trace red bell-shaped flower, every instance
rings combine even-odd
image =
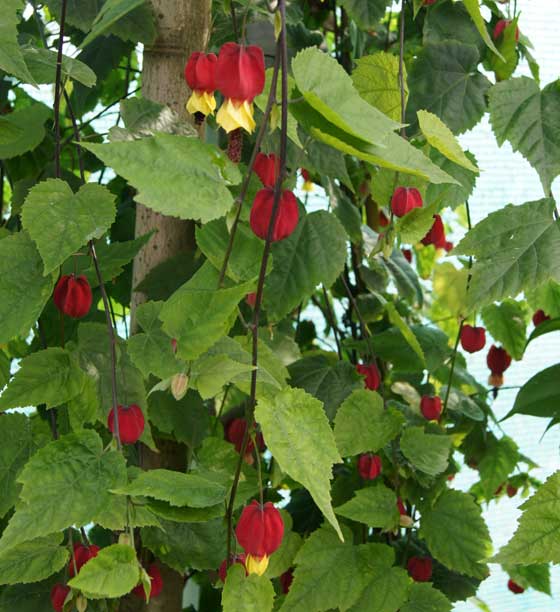
[[[50,598],[52,607],[55,612],[62,612],[65,600],[71,590],[69,586],[60,583],[56,583],[52,588],[50,594]]]
[[[188,112],[192,114],[199,113],[205,116],[213,113],[216,107],[216,102],[214,96],[214,92],[216,88],[215,78],[217,63],[217,59],[216,55],[212,53],[206,54],[199,52],[195,52],[191,54],[185,68],[185,78],[188,85],[192,92],[186,106]]]
[[[90,285],[86,277],[82,275],[77,277],[74,274],[61,276],[53,292],[53,300],[58,309],[65,314],[73,318],[81,318],[88,314],[92,303],[92,293]]]
[[[74,555],[74,559],[71,558],[68,565],[68,574],[70,578],[75,577],[75,569],[78,573],[82,566],[86,564],[91,559],[97,556],[100,549],[100,547],[96,545],[85,545],[81,543],[74,543],[73,547]]]
[[[381,378],[379,371],[375,363],[368,364],[360,364],[356,365],[356,371],[361,375],[365,376],[364,384],[367,389],[373,390],[377,390],[380,386]]]
[[[445,232],[442,220],[440,215],[436,214],[434,217],[434,221],[432,226],[426,235],[421,241],[423,245],[427,246],[433,244],[437,248],[445,248],[446,239],[445,236]]]
[[[269,155],[259,152],[255,158],[254,169],[255,172],[265,187],[274,187],[280,172],[280,160],[274,153],[270,153]]]
[[[507,584],[508,588],[512,593],[517,594],[522,594],[525,590],[524,588],[511,579],[510,578]]]
[[[430,580],[432,575],[432,560],[429,558],[411,557],[407,563],[407,569],[410,576],[417,582],[426,582]]]
[[[265,71],[264,56],[261,48],[256,46],[241,46],[236,43],[228,42],[221,47],[218,57],[216,72],[216,87],[223,95],[225,100],[217,115],[217,123],[228,132],[241,128],[251,133],[255,127],[255,122],[253,116],[253,99],[263,91],[265,82]]]
[[[380,456],[372,453],[361,454],[357,461],[359,475],[365,480],[373,480],[378,477],[382,470],[382,464]]]
[[[506,488],[506,492],[508,496],[508,497],[512,498],[513,497],[517,494],[518,490],[518,488],[510,484],[508,484]]]
[[[422,396],[420,404],[420,408],[423,415],[426,419],[431,420],[439,420],[442,411],[442,407],[441,400],[439,396],[432,397],[428,396]]]
[[[497,22],[494,29],[493,36],[494,40],[497,40],[503,33],[506,28],[511,24],[511,20],[504,20],[502,19]],[[516,27],[515,40],[519,42],[519,28]]]
[[[466,324],[462,327],[460,339],[462,348],[469,353],[474,353],[479,351],[485,346],[486,338],[485,329],[482,327],[477,327]]]
[[[280,547],[284,532],[284,524],[280,513],[271,502],[266,502],[262,507],[258,501],[254,500],[251,504],[245,507],[237,524],[235,532],[238,541],[247,554],[257,558],[268,557]]]
[[[272,236],[272,241],[276,242],[288,237],[293,232],[297,226],[299,218],[299,213],[297,200],[292,192],[288,190],[284,190],[281,194]],[[253,231],[259,238],[265,240],[267,236],[274,203],[274,190],[270,188],[266,188],[257,192],[253,204],[250,215],[250,224]]]
[[[532,321],[535,327],[536,327],[548,320],[550,320],[550,317],[546,315],[544,311],[541,308],[534,313],[532,317]]]
[[[404,257],[410,265],[412,262],[412,250],[407,248],[402,248],[401,251]]]
[[[493,374],[501,375],[508,369],[511,363],[512,359],[511,357],[504,348],[492,345],[487,355],[487,363],[488,367]]]
[[[231,420],[226,427],[225,434],[226,441],[233,443],[237,452],[239,453],[241,449],[243,440],[247,426],[246,420],[242,418],[236,418]],[[255,439],[259,451],[264,451],[265,447],[264,440],[261,432],[256,432]],[[246,455],[250,455],[254,449],[254,445],[252,439],[249,437],[245,451]]]
[[[140,407],[134,403],[128,406],[117,405],[119,431],[121,443],[126,444],[134,444],[141,436],[144,430],[145,424],[145,419]],[[114,434],[114,409],[111,410],[108,417],[108,429]]]
[[[252,308],[254,308],[256,303],[256,299],[257,295],[256,292],[251,292],[246,295],[245,300],[248,305]]]
[[[246,575],[248,575],[245,565],[246,555],[243,553],[240,554],[232,555],[231,560],[230,566],[237,563],[242,565],[246,571]],[[222,582],[225,583],[227,575],[228,566],[227,563],[227,559],[224,559],[221,564],[218,571],[219,577]]]
[[[410,188],[399,186],[394,192],[391,201],[391,208],[394,215],[398,217],[402,217],[408,213],[413,209],[422,207],[423,201],[420,192],[415,188]]]
[[[150,585],[151,587],[149,599],[153,599],[160,595],[163,589],[163,580],[159,569],[156,564],[152,564],[147,568],[147,573],[150,578]],[[147,600],[144,588],[143,583],[139,583],[132,591],[133,594],[142,599]]]

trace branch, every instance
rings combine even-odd
[[[403,126],[400,131],[401,136],[406,139],[406,129],[404,126],[406,114],[405,88],[404,77],[404,48],[405,26],[405,10],[406,0],[402,0],[400,20],[399,45],[399,75],[398,73],[400,91],[401,113],[401,122]]]
[[[67,0],[62,0],[61,9],[59,35],[57,53],[55,85],[54,104],[53,108],[54,116],[55,148],[55,177],[60,179],[61,173],[61,166],[60,162],[61,154],[60,115],[60,101],[62,74],[62,65],[64,33],[66,13]]]

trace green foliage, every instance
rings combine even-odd
[[[18,33],[17,29],[18,21],[17,12],[23,10],[23,3],[19,0],[4,0],[3,5],[3,18],[0,27],[0,69],[26,82],[34,84],[34,80],[27,67],[19,44],[17,39]]]
[[[514,359],[519,360],[522,358],[526,344],[526,321],[527,311],[522,302],[511,300],[505,300],[500,304],[490,304],[483,309],[481,314],[486,328],[493,338],[503,346]]]
[[[273,609],[274,589],[270,580],[263,576],[258,576],[253,574],[246,577],[244,568],[240,564],[235,564],[229,568],[222,595],[222,609],[226,612],[269,612]]]
[[[492,52],[500,57],[500,52],[496,47],[488,31],[487,25],[482,16],[478,0],[463,0],[463,3],[466,9],[485,43]]]
[[[513,416],[515,414],[523,414],[544,417],[560,418],[560,411],[558,401],[560,395],[558,387],[558,377],[560,374],[560,364],[556,364],[545,369],[538,373],[526,382],[517,394],[513,408],[508,414],[506,418]]]
[[[482,561],[487,557],[491,547],[491,543],[487,527],[481,515],[481,510],[469,494],[454,490],[447,490],[441,494],[432,507],[423,507],[419,536],[425,540],[428,547],[433,556],[447,567],[460,573],[482,579],[486,576],[488,571],[486,566]]]
[[[12,158],[23,154],[36,148],[42,141],[45,136],[44,124],[50,115],[50,110],[45,106],[41,104],[32,104],[13,113],[5,117],[0,117],[0,131],[2,138],[0,141],[0,158],[5,159]]]
[[[333,434],[323,410],[321,402],[299,389],[286,388],[277,394],[272,401],[262,398],[257,405],[255,416],[262,428],[267,445],[278,462],[282,470],[307,488],[317,505],[337,532],[342,537],[339,525],[331,506],[330,485],[332,474],[332,465],[341,461],[335,442]]]
[[[426,433],[422,427],[409,427],[403,433],[400,440],[400,447],[403,454],[412,464],[417,469],[431,476],[435,476],[445,471],[448,465],[449,454],[452,442],[450,437],[441,435]]]
[[[558,542],[560,537],[560,472],[555,472],[537,491],[534,495],[521,506],[524,511],[519,521],[519,525],[512,539],[493,557],[493,561],[511,565],[529,565],[537,563],[560,563]]]
[[[57,54],[54,50],[27,48],[23,50],[24,58],[28,68],[33,76],[36,82],[42,84],[55,82]],[[62,73],[65,78],[70,78],[88,87],[94,86],[97,78],[95,72],[84,63],[68,56],[63,56],[62,61]]]
[[[389,0],[343,0],[341,4],[360,28],[364,30],[368,30],[376,25],[385,14],[386,9],[390,6]]]
[[[518,449],[516,443],[510,438],[505,436],[498,440],[491,438],[489,442],[487,450],[479,465],[480,476],[486,499],[490,500],[494,496],[497,489],[507,481],[508,476],[512,473],[520,459]]]
[[[116,23],[132,11],[140,7],[144,4],[145,0],[106,0],[93,22],[91,31],[82,43],[82,48],[89,44],[97,37],[110,31]],[[153,35],[146,38],[141,35],[134,39],[147,43],[153,42]]]
[[[439,591],[435,589],[429,584],[415,583],[411,585],[407,602],[400,608],[401,612],[450,612],[452,608],[450,603],[444,595]]]
[[[397,509],[397,497],[394,491],[380,483],[357,491],[355,496],[349,501],[334,510],[337,514],[346,518],[366,524],[370,527],[379,528],[387,531],[391,531],[398,527],[399,519],[399,513]]]

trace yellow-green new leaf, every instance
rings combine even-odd
[[[488,48],[501,59],[505,60],[496,47],[488,31],[486,23],[482,16],[480,8],[479,0],[464,0],[463,3],[481,36]]]
[[[239,564],[234,564],[229,568],[226,580],[222,594],[222,606],[223,612],[272,612],[275,593],[271,581],[267,577],[254,574],[246,576],[244,567]]]

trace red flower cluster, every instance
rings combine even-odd
[[[421,208],[423,205],[423,201],[420,192],[415,188],[410,188],[399,186],[395,191],[391,200],[391,209],[394,215],[398,217],[401,217],[405,215],[415,208]]]
[[[430,580],[432,575],[432,561],[430,558],[412,557],[407,561],[407,569],[410,576],[417,582],[426,582]]]
[[[61,276],[53,292],[53,300],[58,310],[70,317],[75,318],[81,318],[87,315],[90,309],[92,302],[92,293],[90,285],[86,277],[82,276],[76,277],[74,274]]]
[[[504,348],[492,345],[487,355],[487,365],[491,372],[489,379],[489,383],[494,387],[500,387],[503,383],[503,374],[510,366],[512,359],[511,357]]]
[[[379,388],[381,380],[380,374],[376,364],[374,363],[366,364],[360,364],[356,365],[356,371],[361,375],[365,376],[364,384],[367,389],[375,391]]]
[[[428,396],[424,396],[421,398],[420,407],[421,411],[424,417],[429,420],[439,420],[442,411],[442,407],[441,400],[439,396],[432,397]]]
[[[432,244],[437,248],[446,248],[447,244],[445,236],[445,232],[442,220],[440,215],[436,214],[434,217],[434,221],[432,226],[426,235],[421,241],[424,246]]]
[[[144,430],[145,424],[145,419],[140,407],[134,403],[128,406],[118,405],[117,410],[120,439],[123,444],[134,444],[141,436]],[[114,409],[111,410],[108,417],[108,427],[111,433],[115,433],[114,426]]]
[[[248,573],[255,573],[261,575],[266,571],[269,556],[279,548],[284,534],[284,524],[281,515],[271,502],[267,502],[262,506],[255,499],[251,504],[245,507],[240,517],[235,531],[238,542],[246,552],[245,566]]]
[[[163,591],[163,580],[159,569],[156,564],[152,564],[148,567],[147,572],[150,578],[150,591],[149,598],[150,600],[157,597]],[[141,599],[147,600],[143,583],[139,583],[132,591],[134,595]]]
[[[365,480],[373,480],[378,477],[382,470],[382,464],[380,456],[372,453],[369,453],[360,455],[357,465],[360,476]]]
[[[485,346],[486,338],[485,329],[482,327],[477,327],[466,324],[462,327],[460,339],[462,348],[469,353],[474,353],[479,351]]]
[[[217,121],[228,133],[240,128],[250,133],[254,130],[253,103],[254,98],[263,91],[265,82],[265,73],[264,56],[261,48],[257,46],[242,46],[229,41],[222,46],[217,57],[213,54],[193,53],[186,64],[185,77],[193,93],[187,104],[187,110],[192,113],[210,114],[216,109],[213,93],[216,89],[224,95],[224,101],[217,115]]]

